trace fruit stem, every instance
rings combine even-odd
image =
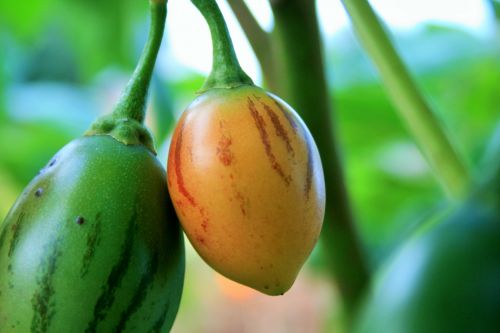
[[[143,124],[145,118],[148,90],[157,56],[163,35],[166,16],[166,0],[149,0],[151,17],[150,28],[147,42],[134,72],[116,106],[111,114],[104,115],[96,120],[85,134],[86,136],[101,135],[110,135],[118,141],[127,145],[138,145],[142,144],[155,154],[153,139],[150,133]]]
[[[350,16],[355,30],[361,43],[378,69],[386,87],[387,92],[399,112],[401,117],[413,135],[440,181],[446,192],[451,198],[458,199],[465,195],[469,187],[470,177],[467,169],[426,100],[422,94],[393,46],[387,33],[367,0],[341,0]]]
[[[253,82],[248,75],[244,72],[239,63],[235,53],[229,32],[223,16],[215,0],[191,0],[204,17],[209,27],[212,39],[213,55],[212,69],[200,92],[215,88],[232,88],[244,85],[253,85]]]
[[[144,48],[140,59],[120,99],[113,112],[116,116],[130,118],[142,123],[145,117],[148,90],[158,52],[161,45],[164,30],[166,15],[166,0],[150,0],[150,8],[151,16],[150,29],[147,42]]]

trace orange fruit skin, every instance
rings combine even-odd
[[[320,157],[312,136],[303,122],[293,109],[277,97],[257,87],[248,85],[230,89],[211,89],[200,96],[185,110],[174,132],[169,152],[167,174],[168,186],[176,211],[186,235],[200,256],[214,269],[228,278],[270,295],[281,295],[290,288],[318,239],[324,218],[325,202],[325,185]]]

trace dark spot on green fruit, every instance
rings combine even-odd
[[[48,166],[49,167],[50,167],[54,166],[57,160],[56,159],[52,159],[54,160],[51,160]]]
[[[37,197],[41,197],[43,194],[44,190],[42,188],[38,188],[35,193],[36,198]]]
[[[76,223],[79,225],[83,225],[85,221],[85,220],[82,216],[78,216],[76,219]]]
[[[269,287],[270,286],[266,285],[265,284],[264,289],[268,290],[266,289],[269,289]]]

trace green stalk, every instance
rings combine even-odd
[[[342,299],[346,324],[351,321],[370,279],[370,275],[357,232],[344,179],[343,170],[332,119],[332,110],[326,77],[317,17],[315,9],[315,2],[310,0],[283,0],[272,2],[275,24],[273,39],[279,53],[276,58],[281,60],[280,77],[283,81],[283,97],[298,111],[312,133],[320,152],[326,181],[326,216],[321,235],[323,249]]]
[[[138,64],[121,97],[114,111],[117,116],[130,118],[142,123],[145,117],[148,91],[157,55],[160,48],[164,30],[166,15],[166,1],[150,0],[150,7],[151,14],[150,31],[148,39]]]
[[[470,179],[468,171],[429,105],[424,98],[392,44],[374,11],[366,0],[341,0],[350,16],[355,30],[360,41],[379,71],[388,93],[404,121],[426,157],[448,195],[456,200],[465,195],[469,187]]]
[[[212,69],[200,92],[215,88],[232,88],[244,85],[254,85],[249,76],[244,72],[240,65],[236,56],[230,36],[223,16],[215,0],[191,0],[204,17],[209,27],[212,38],[213,54]]]
[[[127,145],[138,144],[144,145],[154,152],[154,146],[151,134],[143,125],[145,119],[148,91],[154,67],[163,36],[166,16],[166,0],[149,0],[151,18],[149,35],[139,61],[128,83],[113,112],[100,118],[93,123],[90,129],[85,135],[110,135],[119,141]]]

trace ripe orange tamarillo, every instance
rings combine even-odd
[[[213,69],[203,88],[203,93],[184,111],[173,134],[168,159],[168,186],[175,209],[186,234],[195,249],[208,264],[226,277],[270,295],[281,295],[290,288],[319,237],[324,216],[325,202],[325,187],[322,167],[317,147],[307,127],[294,110],[282,100],[254,85],[241,68],[235,56],[227,29],[215,1],[192,0],[205,17],[211,30],[214,54]]]
[[[191,243],[208,264],[225,276],[270,295],[282,294],[291,287],[301,267],[317,241],[323,221],[325,201],[325,192],[322,167],[317,148],[311,135],[299,116],[286,104],[278,98],[255,86],[246,85],[230,89],[211,89],[196,99],[183,114],[173,135],[168,162],[168,186],[178,216]]]

